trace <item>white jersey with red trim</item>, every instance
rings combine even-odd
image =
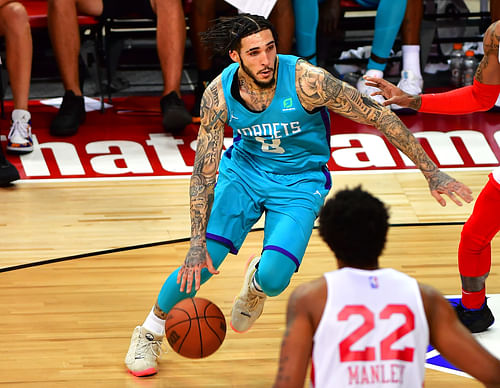
[[[323,313],[314,336],[312,359],[313,365],[312,382],[314,387],[382,387],[423,387],[425,371],[425,359],[429,338],[429,329],[417,280],[393,269],[364,270],[351,268],[342,269],[324,274],[328,290],[327,299]]]

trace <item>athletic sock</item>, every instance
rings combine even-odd
[[[420,45],[402,45],[402,62],[403,70],[409,70],[413,72],[413,74],[421,78],[422,78],[420,64]]]
[[[483,289],[477,292],[468,292],[462,289],[462,304],[465,308],[470,309],[479,309],[482,307],[485,302],[485,288],[483,288]]]
[[[164,335],[165,333],[165,321],[158,317],[154,314],[154,307],[153,307],[143,324],[142,326],[147,330],[159,335]]]

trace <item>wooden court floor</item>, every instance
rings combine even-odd
[[[226,339],[219,351],[205,360],[188,360],[168,351],[161,357],[159,375],[140,379],[127,374],[123,362],[133,328],[144,321],[166,276],[182,262],[186,251],[189,227],[187,179],[86,182],[22,182],[1,191],[4,205],[0,219],[0,304],[3,308],[0,330],[0,385],[30,387],[270,387],[277,369],[279,346],[285,325],[285,312],[287,297],[297,284],[310,280],[335,267],[332,255],[314,231],[300,271],[283,294],[267,301],[263,315],[248,334],[238,334],[228,330]],[[392,229],[380,265],[394,267],[436,287],[445,294],[458,294],[460,287],[456,259],[456,254],[461,225],[472,210],[472,203],[459,208],[451,203],[442,209],[428,193],[426,183],[418,172],[334,176],[335,189],[361,184],[390,205]],[[221,273],[203,286],[198,295],[214,301],[229,318],[233,298],[240,289],[245,261],[250,254],[261,251],[262,231],[252,231],[238,255],[229,257],[221,267]],[[468,378],[427,369],[426,387],[477,387],[482,386]],[[488,283],[488,293],[500,293],[500,247],[498,236],[493,243],[493,264]],[[451,171],[453,176],[469,185],[477,194],[486,181],[488,171]]]

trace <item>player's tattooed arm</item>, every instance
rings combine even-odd
[[[305,109],[310,110],[320,107],[327,107],[332,111],[359,123],[370,125],[381,131],[390,142],[412,160],[417,167],[422,171],[428,182],[432,194],[441,205],[445,206],[445,200],[438,194],[445,193],[456,203],[461,206],[461,202],[457,200],[453,193],[454,191],[467,202],[472,201],[470,189],[439,170],[436,165],[428,156],[416,138],[402,122],[390,109],[379,104],[369,97],[364,95],[348,84],[339,80],[325,70],[311,65],[304,61],[299,61],[297,65],[296,78],[296,86],[299,98]]]
[[[339,80],[324,70],[302,62],[298,67],[298,74],[296,80],[300,99],[306,109],[311,110],[318,107],[326,106],[332,111],[359,123],[370,125],[379,129],[389,141],[404,153],[426,174],[430,174],[436,171],[437,167],[430,159],[414,136],[395,114],[369,97],[364,95],[348,84]]]
[[[191,244],[184,263],[178,274],[177,282],[181,284],[180,289],[181,293],[186,285],[186,292],[190,293],[194,279],[196,289],[200,288],[201,270],[205,267],[213,274],[217,273],[208,254],[206,247],[206,230],[214,198],[214,188],[223,145],[224,128],[227,120],[227,110],[219,76],[206,89],[203,96],[200,109],[200,116],[201,122],[198,134],[196,153],[190,185]]]
[[[494,85],[495,84],[500,84],[500,59],[499,52],[500,30],[500,21],[496,21],[490,25],[484,35],[483,41],[484,55],[478,66],[474,77],[481,83]]]
[[[191,245],[198,246],[203,245],[205,241],[205,234],[212,205],[217,172],[223,145],[224,128],[227,117],[227,112],[220,79],[218,78],[212,82],[206,90],[203,96],[200,109],[200,114],[201,123],[198,135],[196,153],[190,185]]]

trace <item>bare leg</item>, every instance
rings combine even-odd
[[[183,63],[186,35],[186,28],[183,9],[181,0],[151,0],[152,7],[157,15],[157,47],[164,83],[164,88],[163,95],[166,95],[175,90],[180,98],[180,84],[182,76]]]
[[[420,33],[421,23],[423,15],[423,7],[422,0],[412,0],[407,2],[407,7],[405,13],[404,19],[402,25],[402,36],[403,44],[408,45],[420,45]]]
[[[500,0],[490,0],[490,11],[492,22],[497,21],[495,20],[500,20]]]
[[[206,71],[210,70],[212,65],[211,54],[207,48],[201,43],[199,33],[207,30],[210,24],[210,21],[215,19],[216,15],[216,0],[193,0],[193,7],[191,21],[191,39],[195,53],[198,70],[202,71]]]
[[[0,33],[5,36],[6,42],[6,53],[7,65],[14,102],[14,109],[28,109],[29,90],[31,77],[32,55],[32,44],[31,31],[27,14],[25,9],[20,3],[14,2],[10,2],[0,7]]]
[[[277,43],[278,52],[282,54],[291,54],[295,25],[295,19],[292,4],[290,0],[278,0],[275,5],[269,17],[269,18],[276,28],[278,36],[278,45]]]
[[[77,18],[77,11],[93,16],[97,16],[101,14],[103,9],[102,0],[48,0],[48,26],[52,45],[65,90],[71,90],[78,96],[82,96],[82,91],[80,90],[78,60],[80,48],[80,33]]]

